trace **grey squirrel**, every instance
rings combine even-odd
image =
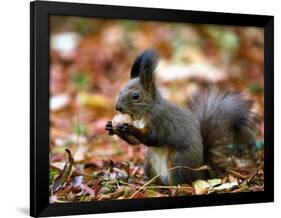
[[[209,91],[207,94],[194,96],[187,108],[181,108],[163,98],[156,86],[155,81],[155,72],[158,61],[158,55],[153,49],[147,49],[135,59],[131,69],[131,78],[120,94],[115,108],[122,113],[131,115],[134,124],[129,124],[123,123],[114,128],[112,122],[108,121],[106,128],[110,135],[115,134],[130,144],[143,144],[147,146],[145,169],[146,174],[151,178],[155,175],[160,174],[158,181],[164,185],[189,183],[197,179],[204,178],[210,176],[208,172],[191,170],[206,164],[212,167],[215,171],[219,171],[224,165],[220,166],[217,155],[213,152],[213,148],[230,144],[242,144],[246,146],[253,142],[254,122],[254,115],[251,111],[252,102],[243,98],[241,94],[219,91],[214,89]],[[169,171],[167,169],[177,166],[184,166]]]

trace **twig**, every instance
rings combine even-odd
[[[151,179],[142,186],[135,192],[128,198],[131,199],[135,197],[140,191],[151,183],[163,173],[164,173],[177,169],[186,169],[194,171],[198,171],[209,170],[210,168],[208,166],[204,165],[198,168],[192,168],[184,166],[177,166],[170,168],[165,171],[163,171],[158,174]]]
[[[73,201],[68,201],[56,199],[53,201],[56,203],[69,203]]]
[[[156,189],[185,189],[190,187],[178,186],[168,186],[160,185],[157,185],[153,186],[146,186],[147,188]],[[137,185],[128,183],[126,182],[120,181],[118,182],[124,185],[132,186],[137,187],[135,186]],[[138,187],[140,188],[139,185]]]
[[[234,171],[235,170],[226,169],[227,172],[234,174],[234,175],[239,177],[243,179],[245,179],[249,176],[245,175],[241,174],[241,173]]]
[[[80,144],[80,124],[79,111],[77,111],[77,119],[76,123],[77,121],[76,125],[78,126],[77,129],[78,127],[77,135],[77,139],[76,144],[73,150],[73,155],[74,157],[76,153]]]
[[[247,179],[242,182],[240,186],[244,186],[250,183],[257,174],[260,169],[262,168],[264,163],[263,162],[259,164],[259,165]]]
[[[191,187],[176,186],[164,186],[158,185],[160,186],[146,186],[147,188],[156,189],[186,189]]]

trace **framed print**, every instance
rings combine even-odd
[[[48,216],[145,210],[235,204],[270,202],[274,200],[273,131],[273,16],[191,11],[57,2],[35,1],[30,4],[31,101],[30,190],[30,216]]]

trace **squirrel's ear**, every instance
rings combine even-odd
[[[151,93],[153,93],[155,88],[154,80],[155,80],[154,72],[157,66],[159,57],[155,51],[151,49],[147,49],[149,50],[145,50],[140,56],[141,56],[140,67],[140,82],[144,89]]]
[[[131,79],[139,77],[140,73],[140,66],[142,58],[142,54],[138,56],[135,60],[132,66],[131,73]]]

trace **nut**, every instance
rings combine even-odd
[[[118,125],[126,123],[127,124],[132,124],[133,122],[132,117],[130,115],[126,114],[123,114],[119,113],[117,114],[113,117],[112,122],[113,127]]]

